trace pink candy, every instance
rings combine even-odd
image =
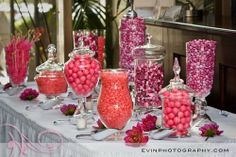
[[[166,128],[171,128],[176,129],[175,134],[174,132],[173,136],[180,136],[180,137],[188,135],[191,121],[191,101],[190,97],[186,91],[174,89],[172,92],[167,91],[163,93],[163,98],[164,96],[163,103],[163,126]]]
[[[85,46],[89,46],[89,47],[92,51],[97,52],[98,47],[97,46],[97,40],[98,36],[93,32],[91,31],[90,33],[89,31],[87,35],[86,32],[80,31],[82,32],[74,32],[74,43],[75,47],[79,47],[80,45],[80,41],[83,41]]]
[[[75,47],[79,47],[80,46],[80,42],[83,41],[84,46],[89,46],[90,50],[94,51],[96,54],[95,53],[95,58],[98,59],[99,63],[100,63],[101,67],[103,67],[104,53],[105,44],[105,40],[104,36],[100,36],[94,31],[93,31],[88,32],[84,31],[79,32],[81,31],[76,32],[75,30],[74,35],[74,43]]]
[[[65,64],[65,68],[64,70],[67,81],[76,94],[82,96],[86,97],[90,95],[94,88],[97,84],[99,76],[100,66],[98,62],[90,56],[86,54],[87,55],[82,55],[84,56],[77,55],[72,59]]]
[[[97,57],[99,62],[102,68],[104,65],[104,59],[105,45],[105,38],[101,36],[99,36],[98,39],[98,56]]]
[[[103,70],[101,74],[102,87],[98,102],[97,111],[98,109],[99,116],[103,123],[107,128],[120,129],[124,128],[127,122],[128,122],[132,115],[132,102],[130,94],[128,87],[128,72],[123,70]]]
[[[135,84],[135,89],[136,97],[135,95],[136,104],[140,107],[147,107],[160,106],[161,104],[160,98],[158,94],[163,85],[163,68],[161,64],[157,63],[154,62],[154,63],[147,61],[148,62],[136,63],[139,64],[135,66],[135,76],[134,80]]]
[[[7,72],[11,81],[12,84],[15,85],[19,85],[23,84],[27,76],[28,66],[28,65],[30,58],[30,50],[32,46],[32,43],[29,41],[23,38],[17,39],[18,38],[13,38],[11,42],[7,45],[5,49],[6,53],[6,58]]]
[[[145,39],[145,28],[144,19],[137,17],[133,19],[131,18],[124,18],[121,20],[120,33],[120,57],[119,64],[120,68],[121,68],[125,69],[129,71],[129,81],[133,81],[134,77],[133,71],[134,67],[133,60],[134,62],[134,57],[132,53],[132,50],[136,47],[142,45],[144,45]]]
[[[187,85],[197,92],[198,96],[206,96],[209,94],[213,84],[214,69],[215,65],[215,60],[216,42],[211,40],[199,39],[200,40],[195,40],[187,42],[186,44],[187,60],[187,65],[186,63],[187,69]]]

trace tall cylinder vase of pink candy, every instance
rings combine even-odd
[[[30,53],[29,51],[25,51],[20,49],[18,49],[12,52],[6,52],[6,67],[7,73],[9,77],[9,79],[12,85],[16,87],[23,85],[27,80],[28,72],[28,66],[30,58]]]
[[[186,52],[187,56],[186,59],[187,85],[190,87],[196,92],[196,96],[197,112],[198,116],[202,117],[202,116],[206,115],[206,108],[207,104],[205,98],[209,95],[213,85],[214,73],[215,63],[216,41],[211,40],[199,39],[195,39],[197,40],[193,40],[186,43]]]

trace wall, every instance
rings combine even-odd
[[[181,76],[184,80],[186,75],[185,69],[186,65],[185,50],[185,43],[190,40],[195,39],[203,38],[207,39],[211,39],[217,41],[216,64],[215,69],[214,84],[211,93],[207,98],[209,105],[236,113],[236,99],[235,101],[236,93],[236,49],[235,42],[236,38],[227,37],[205,34],[189,31],[185,31],[174,29],[164,28],[153,26],[148,26],[148,30],[153,36],[153,43],[159,43],[166,47],[166,55],[164,67],[165,67],[165,85],[167,85],[170,79],[173,78],[173,73],[172,71],[173,59],[176,54],[180,59],[180,63],[182,67]]]

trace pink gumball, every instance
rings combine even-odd
[[[174,121],[172,120],[168,120],[167,123],[170,127],[174,124]]]
[[[177,129],[179,130],[183,130],[184,128],[183,123],[182,125],[181,123],[177,125]]]
[[[179,109],[175,107],[174,106],[173,110],[172,110],[175,115],[177,115],[177,114],[179,111]]]
[[[185,117],[190,117],[191,116],[191,112],[189,111],[185,111],[184,114]]]
[[[176,117],[174,119],[174,123],[177,124],[181,123],[180,122],[180,118]]]
[[[184,112],[185,111],[187,110],[186,106],[181,105],[183,106],[180,107],[180,111]]]
[[[168,113],[168,118],[171,119],[172,119],[176,116],[172,113],[170,113],[169,115]]]
[[[180,120],[182,124],[185,124],[186,122],[186,118],[181,118],[181,120]]]
[[[182,104],[178,101],[175,102],[175,107],[179,108],[181,105]]]
[[[184,113],[182,112],[178,112],[178,117],[180,118],[184,117]]]

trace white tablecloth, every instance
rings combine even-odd
[[[95,141],[90,138],[84,139],[76,139],[75,136],[80,133],[89,132],[91,128],[81,131],[77,130],[75,126],[68,123],[63,125],[53,125],[53,120],[64,119],[68,119],[58,110],[42,110],[41,108],[37,108],[31,111],[26,111],[25,108],[28,105],[32,105],[45,98],[41,94],[36,101],[31,102],[21,101],[18,96],[9,96],[5,93],[0,95],[0,124],[11,124],[18,128],[21,134],[25,136],[35,145],[38,143],[38,136],[46,130],[52,130],[63,136],[50,133],[44,133],[41,137],[41,142],[46,143],[60,143],[63,141],[59,149],[50,153],[41,153],[30,150],[26,145],[28,153],[22,155],[25,156],[34,156],[75,157],[94,157],[108,157],[112,156],[115,157],[159,156],[190,156],[235,156],[236,150],[236,115],[231,113],[226,117],[219,115],[219,110],[209,107],[208,113],[213,120],[219,124],[220,129],[224,130],[223,135],[215,138],[211,138],[206,143],[203,138],[199,137],[196,132],[192,134],[192,136],[188,138],[176,139],[178,138],[167,138],[164,140],[151,140],[143,147],[134,148],[132,147],[126,146],[123,140],[113,141]],[[1,142],[0,149],[0,156],[6,157],[9,156],[9,142],[13,137],[17,140],[22,139],[16,131],[8,126],[0,127],[0,138]],[[70,100],[66,100],[66,103],[72,102],[73,103],[77,102]],[[12,137],[8,134],[12,132]],[[8,141],[8,145],[3,143]],[[210,152],[204,152],[207,151],[208,147]],[[193,150],[199,150],[196,152]]]

